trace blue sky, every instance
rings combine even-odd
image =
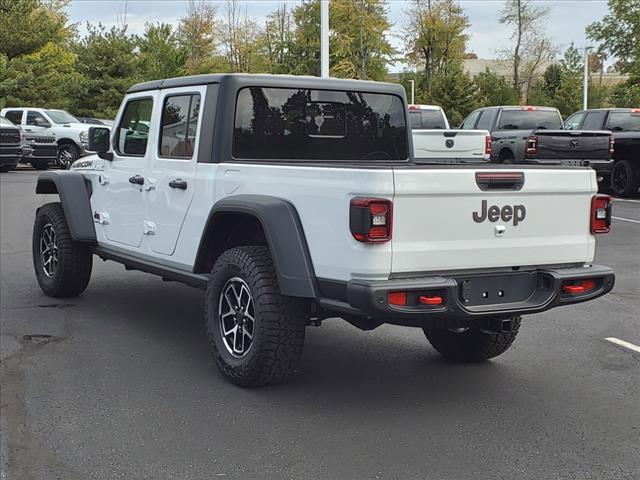
[[[114,25],[123,18],[126,3],[128,25],[132,33],[142,33],[145,22],[161,22],[177,24],[178,19],[186,12],[188,0],[72,0],[68,10],[71,22],[79,24],[81,34],[85,29],[84,24],[101,22],[108,26]],[[551,15],[546,27],[548,35],[552,37],[562,51],[573,42],[578,47],[586,46],[585,27],[592,22],[599,20],[607,13],[606,0],[539,0],[535,3],[551,6]],[[470,37],[466,50],[477,53],[480,58],[495,58],[497,50],[509,45],[510,30],[497,22],[498,13],[503,4],[503,0],[460,0],[460,4],[464,9],[471,23],[469,31]],[[389,18],[394,25],[388,34],[391,41],[397,48],[402,48],[402,42],[399,36],[406,18],[406,13],[410,2],[403,0],[389,0]],[[263,23],[267,14],[275,9],[282,3],[297,4],[297,1],[252,0],[240,3],[247,6],[248,13],[259,23]],[[225,7],[225,1],[212,1],[222,14]],[[400,62],[390,70],[401,70]]]

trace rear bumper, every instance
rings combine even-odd
[[[528,164],[537,165],[542,165],[551,166],[555,165],[568,166],[573,166],[590,167],[598,172],[605,173],[610,173],[613,166],[613,159],[549,159],[527,158],[523,161]]]
[[[438,276],[380,281],[352,280],[346,286],[347,302],[320,302],[325,308],[332,308],[342,314],[369,317],[377,320],[381,323],[390,323],[403,325],[440,327],[445,328],[467,326],[477,320],[489,318],[508,318],[513,316],[543,312],[556,307],[592,300],[606,294],[613,288],[615,277],[613,270],[607,266],[593,266],[587,267],[531,270],[525,272],[472,274],[466,275]],[[442,298],[441,305],[425,305],[417,304],[405,306],[390,305],[388,299],[391,292],[407,292],[409,298],[425,294],[436,295]],[[565,293],[562,288],[564,282],[594,279],[596,284],[593,289],[579,294]]]

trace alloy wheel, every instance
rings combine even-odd
[[[222,290],[220,295],[218,311],[219,325],[224,345],[229,353],[236,358],[244,358],[252,347],[255,328],[255,315],[253,299],[249,287],[244,280],[238,277],[234,277],[227,281]]]
[[[58,249],[56,241],[56,233],[52,224],[48,223],[43,228],[40,240],[40,253],[43,270],[46,276],[50,278],[54,277],[58,266]]]
[[[627,187],[628,181],[628,177],[626,169],[622,165],[617,165],[614,169],[612,173],[611,184],[613,190],[618,194],[625,191]]]
[[[76,159],[76,155],[75,151],[73,147],[69,145],[64,145],[59,148],[58,156],[58,160],[59,166],[63,168],[68,169]]]

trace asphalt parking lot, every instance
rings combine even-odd
[[[613,233],[598,237],[597,262],[615,267],[617,279],[614,291],[603,299],[526,318],[515,346],[496,360],[474,365],[456,365],[443,362],[418,330],[387,326],[364,333],[339,320],[327,320],[321,328],[309,328],[304,355],[297,373],[288,385],[244,391],[225,382],[211,360],[203,333],[203,292],[138,272],[125,272],[123,266],[95,259],[92,281],[82,297],[63,300],[47,298],[37,286],[31,265],[31,230],[35,207],[56,198],[34,195],[36,173],[26,170],[0,175],[1,288],[0,297],[2,440],[2,479],[254,479],[598,479],[640,479],[640,354],[605,340],[611,336],[640,346],[640,197],[614,203]]]

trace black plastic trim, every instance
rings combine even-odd
[[[55,194],[59,195],[72,238],[76,241],[81,242],[93,243],[97,242],[90,201],[91,193],[91,185],[79,172],[63,171],[50,171],[39,174],[36,189],[36,194]]]
[[[318,296],[315,275],[303,228],[295,207],[288,201],[275,197],[260,195],[237,195],[224,198],[215,204],[210,213],[204,232],[210,231],[208,225],[214,225],[218,215],[232,213],[238,213],[253,216],[260,222],[266,237],[272,256],[282,294],[295,297],[314,298]],[[205,235],[202,235],[195,265],[199,265],[199,258],[204,255]],[[217,232],[213,229],[216,235],[224,235],[224,232]]]
[[[105,260],[111,260],[123,264],[128,270],[137,270],[159,276],[168,281],[174,281],[203,290],[207,289],[208,276],[194,273],[159,264],[134,257],[102,247],[96,247],[92,249],[94,254]]]
[[[497,285],[497,277],[503,277],[510,274],[478,273],[474,275],[434,276],[405,279],[398,279],[377,281],[353,280],[347,283],[319,280],[322,296],[317,302],[324,308],[339,314],[346,314],[378,319],[383,323],[417,326],[426,324],[443,327],[464,324],[479,318],[495,317],[506,318],[519,315],[543,312],[556,307],[592,300],[606,294],[614,287],[615,275],[610,267],[593,265],[589,267],[555,268],[532,270],[525,272],[514,272],[513,275],[536,277],[533,284],[529,282],[518,291],[514,292],[515,297],[508,303],[465,306],[461,296],[462,281],[469,278],[484,279],[489,284]],[[429,307],[400,307],[388,305],[388,293],[394,291],[418,291],[417,290],[441,291],[445,300],[442,305]],[[596,288],[581,295],[570,295],[562,292],[561,287],[563,282],[587,278],[596,278]],[[343,289],[341,283],[346,290],[347,299],[335,294]]]

